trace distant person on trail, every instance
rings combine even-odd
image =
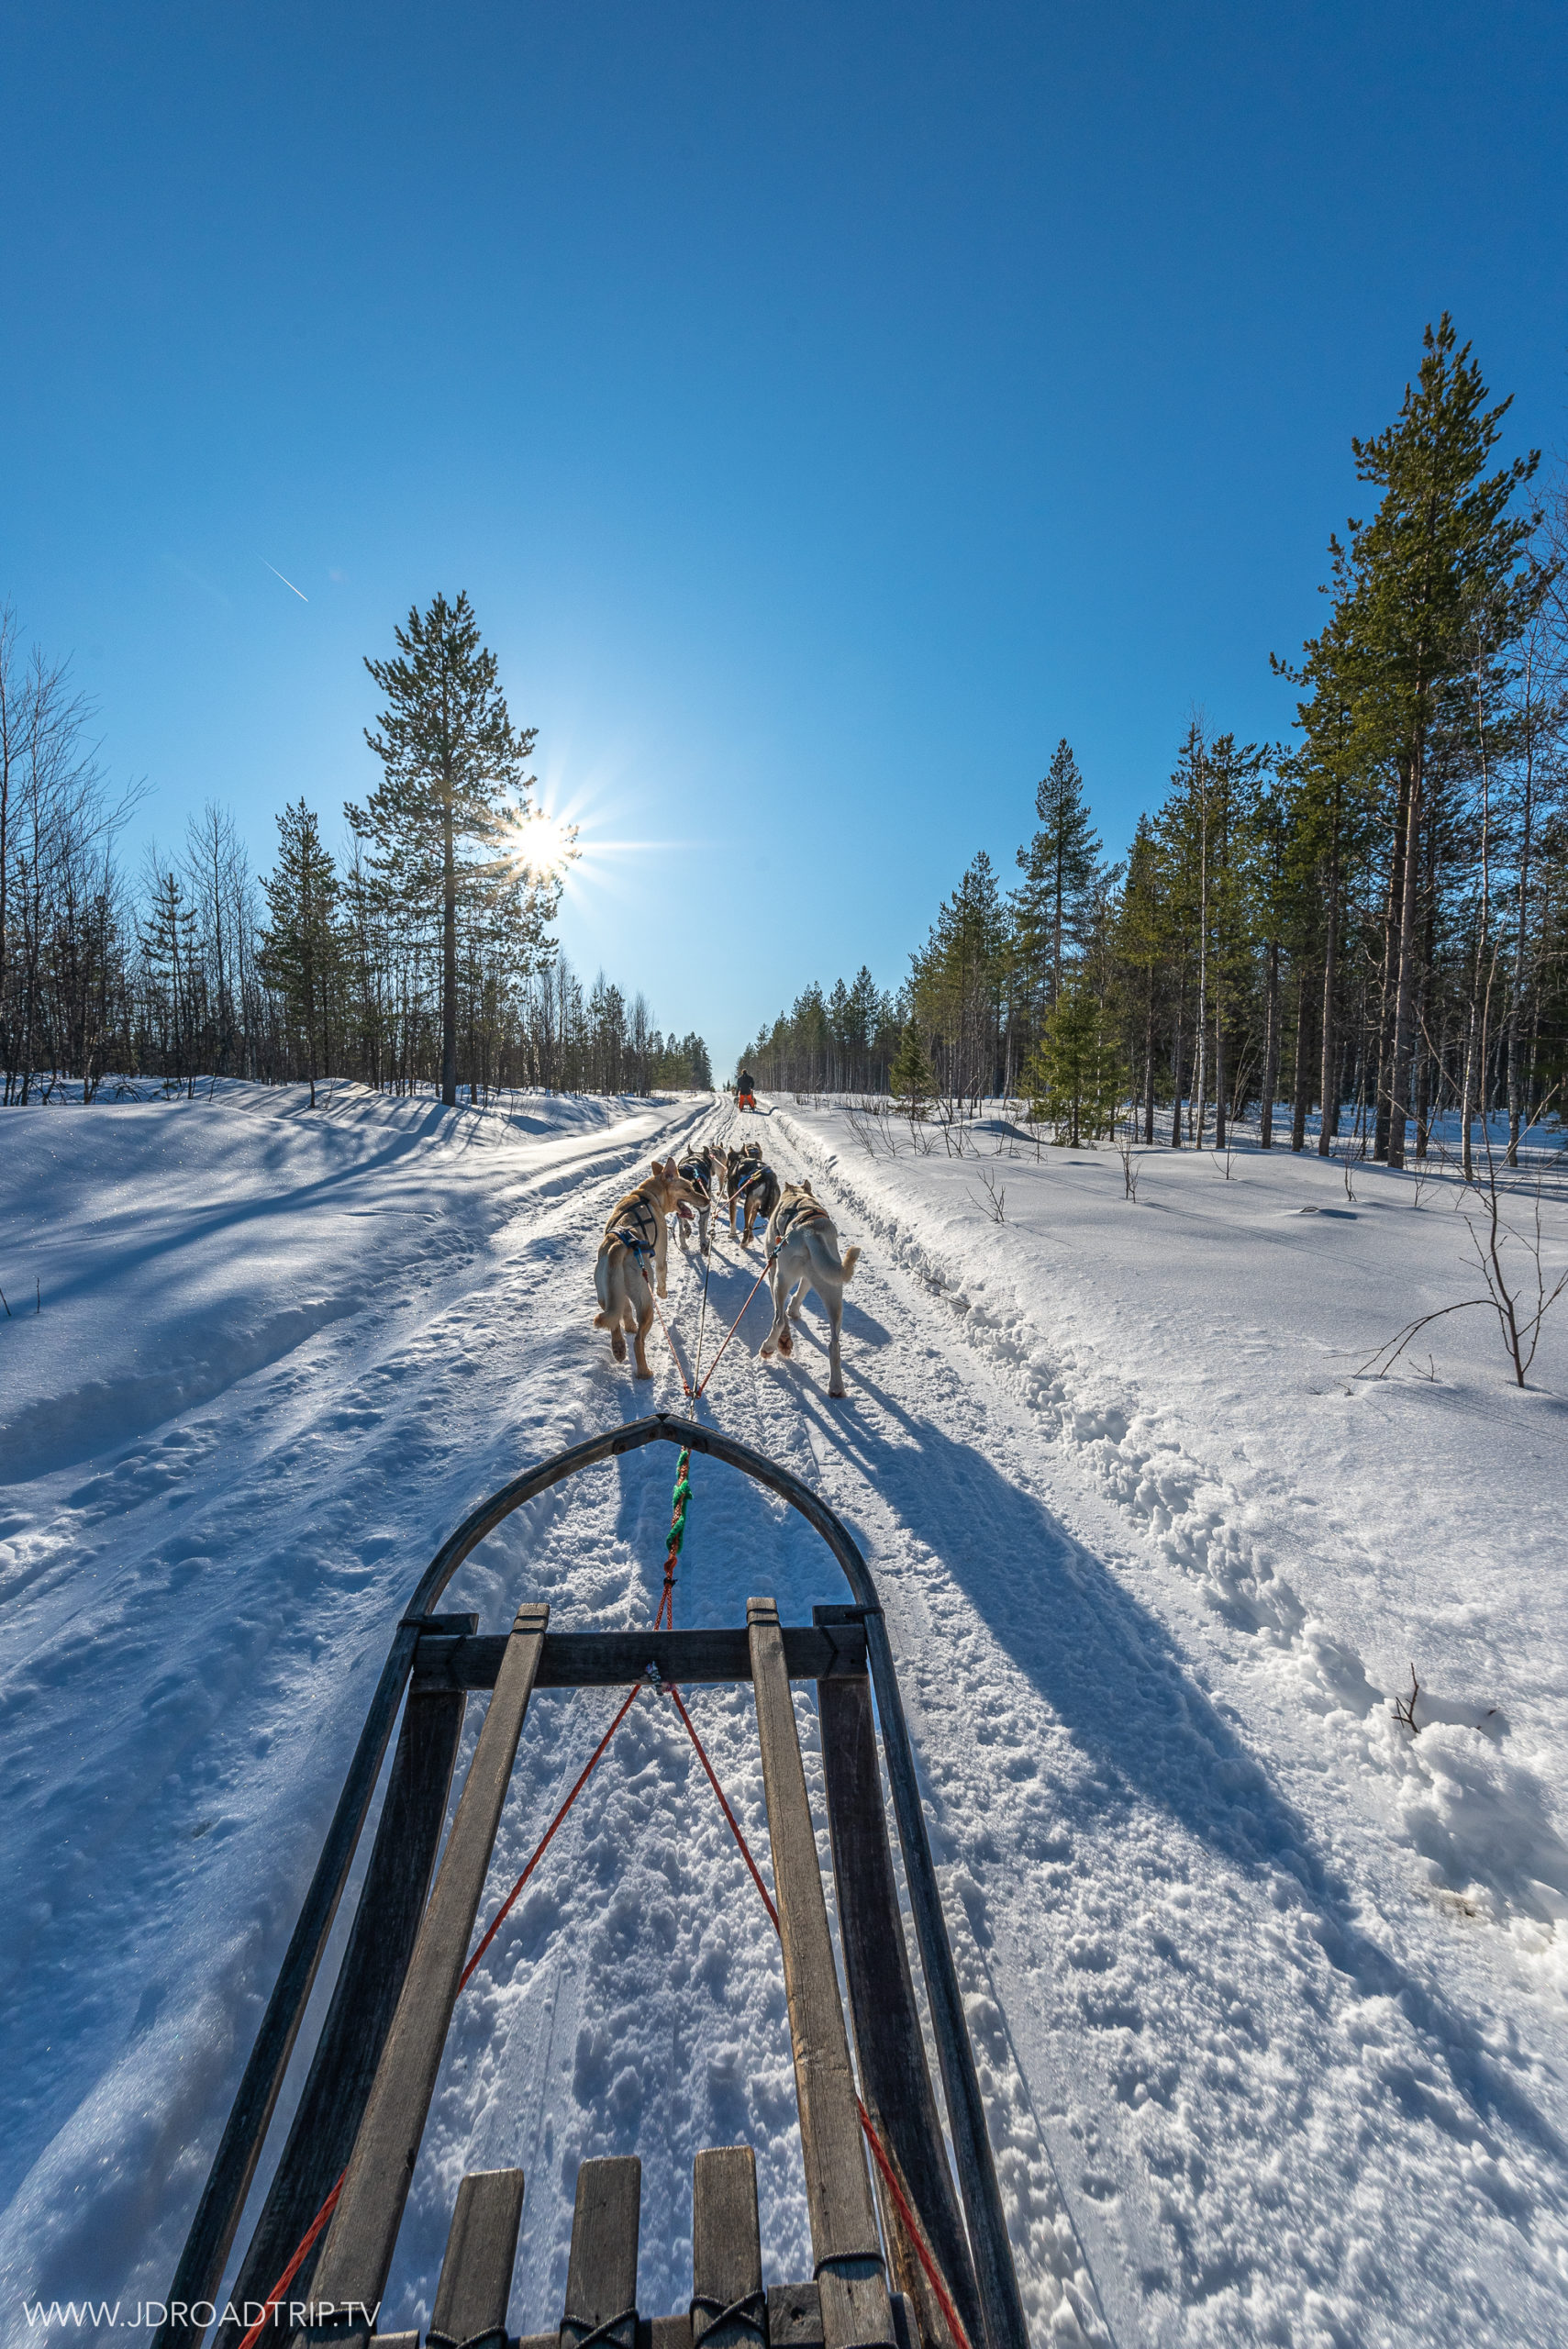
[[[738,1083],[738,1095],[743,1097],[752,1097],[754,1090],[753,1080],[751,1072],[743,1069],[740,1073]]]

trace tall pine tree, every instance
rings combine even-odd
[[[366,730],[366,742],[384,765],[384,779],[362,807],[345,809],[354,829],[374,841],[377,870],[413,911],[439,912],[441,974],[441,1098],[448,1107],[457,1099],[457,938],[460,903],[503,890],[522,891],[519,826],[526,813],[533,778],[524,773],[538,730],[514,728],[498,682],[495,656],[484,648],[465,592],[452,606],[439,593],[426,613],[411,608],[406,628],[395,630],[399,658],[364,663],[388,701],[376,731]]]
[[[1050,999],[1053,1005],[1061,996],[1065,946],[1073,941],[1078,920],[1095,881],[1101,842],[1091,823],[1081,775],[1069,742],[1062,737],[1052,756],[1048,773],[1037,786],[1036,806],[1040,824],[1028,847],[1018,851],[1018,863],[1026,874],[1026,887],[1018,893],[1024,915],[1050,964]]]
[[[1299,681],[1331,690],[1330,708],[1350,707],[1361,743],[1380,744],[1397,772],[1385,959],[1376,1154],[1402,1166],[1419,989],[1427,957],[1422,903],[1422,856],[1433,739],[1472,662],[1478,626],[1498,652],[1516,640],[1543,593],[1544,575],[1525,559],[1535,517],[1514,510],[1514,499],[1537,469],[1539,451],[1486,473],[1510,400],[1492,406],[1478,365],[1445,315],[1425,332],[1422,364],[1394,423],[1383,434],[1351,442],[1359,477],[1384,493],[1371,520],[1351,523],[1349,549],[1330,541],[1338,591],[1331,626],[1307,644]]]

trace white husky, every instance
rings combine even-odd
[[[840,1258],[836,1229],[827,1210],[814,1197],[809,1182],[786,1186],[768,1221],[765,1244],[772,1262],[771,1281],[775,1321],[759,1351],[765,1360],[776,1350],[787,1357],[794,1349],[789,1322],[799,1319],[806,1288],[815,1288],[826,1308],[829,1323],[829,1396],[843,1397],[840,1349],[843,1289],[853,1275],[862,1250],[851,1246]]]

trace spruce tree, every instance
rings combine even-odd
[[[263,883],[271,920],[260,941],[262,975],[280,998],[285,1031],[305,1061],[310,1090],[309,1106],[315,1108],[317,1075],[326,1074],[329,1057],[328,1014],[339,952],[336,913],[340,887],[332,857],[321,841],[318,820],[302,799],[278,815],[279,846],[277,864]]]
[[[1095,877],[1102,842],[1091,824],[1082,777],[1067,739],[1060,740],[1047,774],[1037,787],[1036,807],[1041,824],[1027,849],[1019,849],[1017,861],[1027,875],[1027,887],[1019,893],[1024,917],[1049,959],[1051,1003],[1061,996],[1065,945],[1070,942]]]
[[[441,1099],[453,1107],[457,1097],[457,936],[460,902],[521,888],[517,860],[507,849],[527,809],[532,778],[523,772],[538,730],[514,728],[497,680],[497,660],[484,645],[465,592],[451,605],[439,593],[425,614],[412,607],[406,628],[395,630],[400,657],[364,664],[388,701],[376,731],[366,730],[366,742],[384,765],[384,780],[361,807],[346,808],[350,825],[376,843],[376,867],[408,907],[428,918],[439,908],[441,969]]]
[[[186,899],[176,873],[155,865],[152,900],[148,919],[141,930],[140,941],[145,961],[166,1010],[162,1049],[166,1075],[171,1070],[177,1085],[186,1080],[185,1041],[194,1022],[192,996],[197,962],[197,918],[195,909]]]
[[[1058,1140],[1076,1148],[1084,1138],[1097,1139],[1101,1132],[1112,1132],[1123,1089],[1123,1071],[1111,1020],[1082,974],[1069,974],[1024,1075],[1031,1097],[1030,1119],[1055,1124]]]
[[[895,1100],[902,1104],[911,1118],[924,1114],[925,1105],[934,1097],[935,1079],[915,1022],[912,1019],[905,1026],[902,1041],[889,1074],[890,1086]]]

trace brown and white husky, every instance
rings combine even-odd
[[[647,1378],[652,1375],[646,1359],[645,1340],[654,1318],[655,1282],[659,1297],[666,1296],[667,1216],[684,1204],[695,1205],[699,1196],[691,1184],[682,1179],[673,1157],[662,1163],[655,1160],[651,1175],[619,1201],[609,1219],[595,1260],[595,1285],[601,1309],[593,1325],[611,1331],[611,1351],[617,1362],[626,1359],[625,1330],[633,1330],[637,1377]],[[655,1279],[648,1276],[651,1259]]]
[[[794,1351],[790,1322],[799,1320],[806,1287],[815,1288],[826,1308],[829,1324],[829,1396],[844,1396],[840,1353],[843,1289],[853,1275],[862,1250],[853,1245],[840,1257],[837,1231],[828,1212],[814,1197],[809,1182],[786,1185],[769,1219],[764,1244],[772,1262],[770,1277],[774,1307],[774,1322],[760,1351],[765,1360],[776,1350],[786,1357]]]

